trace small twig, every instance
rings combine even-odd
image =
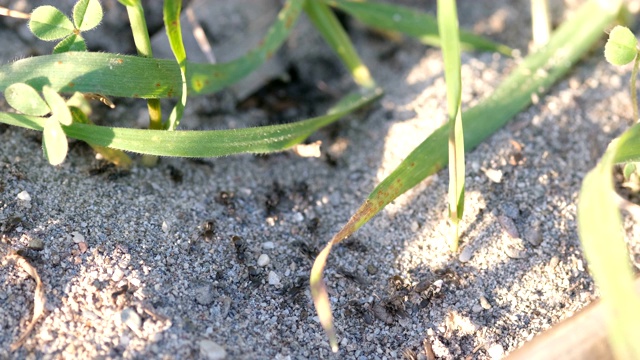
[[[16,266],[17,266],[23,270],[36,280],[36,288],[34,294],[34,305],[33,316],[31,321],[27,328],[22,334],[17,341],[10,345],[10,351],[14,351],[21,347],[34,328],[36,323],[43,314],[46,301],[42,282],[35,268],[23,257],[16,253],[12,253],[7,256],[7,259],[14,261]]]
[[[12,10],[4,7],[0,7],[0,16],[6,16],[14,18],[23,19],[28,19],[30,18],[30,14],[24,13],[16,10]]]
[[[196,18],[192,7],[188,7],[186,10],[186,13],[188,20],[193,28],[193,35],[201,50],[204,54],[208,62],[214,64],[217,62],[214,54],[210,44],[203,29]]]

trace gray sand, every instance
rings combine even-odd
[[[438,359],[499,359],[598,297],[580,247],[576,229],[576,203],[583,176],[594,166],[609,142],[629,125],[631,106],[627,89],[630,69],[609,66],[598,49],[546,95],[467,156],[467,191],[461,254],[452,255],[448,249],[446,213],[447,172],[441,171],[393,202],[330,256],[326,276],[341,347],[339,355],[332,355],[313,308],[307,282],[313,255],[344,224],[370,192],[418,144],[445,120],[445,95],[440,52],[410,40],[396,44],[384,43],[355,26],[353,37],[366,63],[387,94],[380,102],[311,137],[323,141],[321,158],[304,158],[289,152],[266,156],[241,155],[201,161],[162,158],[157,168],[134,167],[128,176],[103,168],[86,145],[73,141],[68,159],[60,167],[50,167],[41,154],[39,133],[0,126],[0,221],[3,225],[0,246],[0,358],[210,358],[245,359],[311,359],[332,358],[371,359],[424,358],[424,342],[430,343]],[[461,23],[508,45],[526,50],[529,32],[526,0],[515,6],[493,1],[473,9],[461,6]],[[205,99],[194,99],[183,123],[186,128],[222,128],[264,124],[263,111],[235,112],[230,92]],[[463,107],[468,108],[492,91],[517,61],[490,54],[464,53],[463,58]],[[44,284],[47,303],[44,315],[21,349],[11,354],[8,349],[31,321],[35,281],[5,259],[10,250],[20,250],[35,266]],[[144,103],[123,101],[101,123],[134,126]],[[2,64],[25,55],[42,44],[22,36],[3,49]],[[636,266],[640,266],[640,226],[627,216],[625,226]],[[343,75],[330,83],[341,92],[349,83]],[[198,116],[213,105],[227,107],[219,113]],[[283,51],[281,59],[305,52]],[[205,232],[205,222],[213,223],[213,231]],[[39,252],[26,247],[40,245],[45,248]],[[0,21],[3,41],[8,31]],[[332,55],[321,46],[313,51]],[[12,227],[8,219],[21,218]]]

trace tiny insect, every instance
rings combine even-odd
[[[201,237],[206,241],[211,241],[213,238],[215,234],[215,224],[214,220],[210,220],[205,222],[202,226],[203,232],[202,230]]]
[[[236,235],[232,236],[232,241],[234,245],[236,252],[236,257],[239,262],[243,264],[246,259],[246,255],[245,252],[247,248],[247,245],[244,239],[243,239],[239,236]]]

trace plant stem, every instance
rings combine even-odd
[[[638,69],[640,65],[640,52],[635,57],[634,65],[632,71],[630,82],[630,91],[633,109],[634,122],[640,121],[639,116],[637,93],[636,80],[638,72]]]
[[[548,6],[548,0],[531,0],[532,31],[533,35],[533,47],[538,48],[544,46],[549,40],[551,32],[551,25]]]
[[[127,12],[130,22],[136,48],[138,55],[146,57],[153,57],[151,45],[143,8],[141,2],[137,2],[134,6],[126,6]],[[160,130],[164,128],[162,122],[161,104],[159,99],[148,99],[147,104],[149,115],[149,129]],[[142,159],[143,164],[146,166],[154,166],[157,162],[157,157],[144,155]]]

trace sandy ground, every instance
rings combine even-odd
[[[499,359],[597,297],[576,233],[576,201],[584,174],[594,166],[609,142],[629,125],[631,106],[626,86],[631,71],[606,65],[599,47],[535,105],[522,113],[467,156],[467,193],[461,253],[452,255],[446,243],[446,172],[439,172],[395,201],[331,255],[326,274],[341,347],[340,354],[332,355],[311,303],[307,281],[314,254],[344,224],[370,192],[419,143],[445,120],[445,93],[440,52],[411,41],[387,43],[354,25],[351,33],[366,63],[387,94],[380,102],[311,137],[323,141],[321,158],[302,158],[290,152],[266,156],[243,155],[199,161],[164,158],[156,168],[134,167],[130,173],[121,173],[98,162],[88,146],[72,141],[68,159],[59,167],[49,166],[41,154],[41,134],[0,125],[0,306],[0,358],[72,358],[347,359],[425,359],[424,346],[428,342],[439,359]],[[527,49],[528,2],[491,1],[475,7],[461,5],[461,24],[516,48]],[[194,99],[183,123],[186,128],[221,128],[265,124],[269,117],[264,109],[236,111],[234,95],[228,92],[204,99]],[[464,53],[463,58],[463,107],[472,106],[497,85],[517,61],[490,54]],[[12,353],[8,349],[30,322],[35,281],[6,257],[13,250],[20,250],[40,274],[47,302],[43,316],[21,349]],[[337,75],[325,81],[338,93],[349,85],[333,56],[320,45],[309,52],[325,54],[316,65],[298,64],[304,80],[314,73]],[[28,38],[17,23],[0,21],[0,41],[7,41],[7,32],[22,33],[3,48],[2,63],[31,54],[40,43]],[[106,112],[101,123],[139,124],[144,104],[119,99],[117,110]],[[625,224],[635,266],[640,266],[640,227],[628,217]],[[279,59],[300,58],[300,50],[282,50]],[[557,22],[572,11],[553,4]],[[292,109],[289,117],[301,118],[311,109]]]

